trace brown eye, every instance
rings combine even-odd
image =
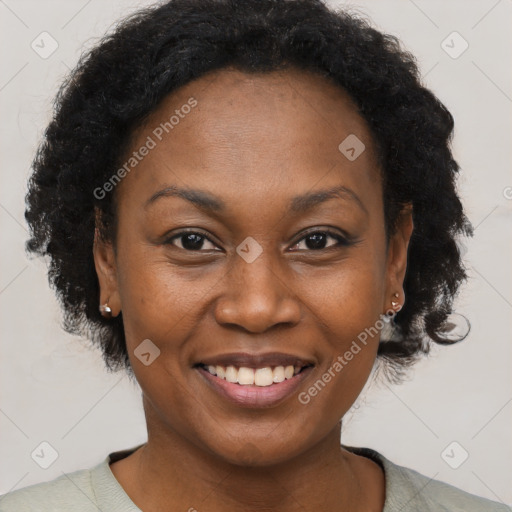
[[[338,245],[344,245],[342,246],[350,245],[348,241],[342,236],[330,231],[316,231],[308,234],[300,240],[292,247],[296,248],[291,250],[322,250]],[[300,249],[296,249],[300,244],[305,241],[306,248]],[[329,239],[333,240],[337,243],[326,245],[328,243]]]
[[[188,251],[215,250],[216,247],[207,237],[200,233],[196,232],[181,232],[168,239],[165,243],[169,244]],[[212,247],[204,247],[205,243],[211,245]],[[178,246],[174,241],[176,240],[180,241]]]

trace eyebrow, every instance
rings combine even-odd
[[[161,198],[168,197],[178,197],[188,201],[207,213],[214,213],[219,214],[226,210],[226,203],[209,192],[203,190],[186,188],[182,188],[175,186],[167,186],[152,195],[144,204],[145,209]],[[293,213],[301,213],[309,210],[316,206],[334,198],[338,198],[352,202],[358,205],[368,216],[368,211],[361,200],[354,191],[347,187],[343,186],[338,186],[327,189],[323,189],[296,196],[291,199],[289,209]]]

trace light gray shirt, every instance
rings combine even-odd
[[[92,468],[79,470],[59,477],[49,482],[36,484],[10,492],[0,497],[0,512],[142,512],[131,500],[110,470],[109,463],[122,459],[136,450],[138,446],[130,449],[111,453],[100,463]],[[365,456],[377,462],[384,470],[386,486],[386,496],[383,512],[512,512],[511,507],[470,494],[448,484],[427,477],[411,469],[394,464],[378,452],[369,448],[342,446],[348,450],[359,455]],[[203,507],[192,498],[189,506],[200,511]]]

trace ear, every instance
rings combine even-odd
[[[390,238],[388,248],[386,268],[387,280],[385,297],[384,298],[383,311],[389,310],[391,306],[391,298],[399,303],[403,306],[405,299],[403,291],[403,283],[405,276],[407,264],[407,258],[409,242],[414,228],[413,219],[413,211],[412,204],[408,203],[400,212],[395,233]],[[395,292],[399,294],[399,297],[394,297]]]
[[[111,242],[106,242],[101,238],[98,227],[96,227],[93,248],[93,252],[95,267],[99,282],[100,290],[100,304],[104,304],[108,302],[108,304],[112,311],[112,317],[117,317],[121,310],[121,303],[118,290],[117,277],[117,271],[115,259],[115,253]]]

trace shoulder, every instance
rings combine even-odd
[[[469,493],[444,482],[430,478],[411,469],[394,465],[394,470],[398,476],[393,485],[396,488],[391,491],[397,500],[407,500],[408,505],[428,507],[420,510],[459,512],[512,512],[511,508],[503,504]],[[403,488],[408,488],[409,492],[403,492]]]
[[[132,448],[110,453],[103,461],[88,469],[82,469],[69,473],[65,473],[51,481],[32,485],[0,496],[0,512],[96,512],[100,511],[109,512],[141,512],[131,500],[117,480],[110,469],[109,464],[125,457],[132,453],[142,445]]]
[[[35,484],[0,496],[0,512],[17,512],[21,511],[34,512],[55,512],[60,511],[97,512],[94,493],[91,481],[91,469],[86,469],[63,475],[51,481]]]
[[[471,494],[444,482],[425,476],[414,470],[395,464],[375,450],[367,448],[344,447],[357,454],[368,457],[380,464],[384,470],[386,482],[386,496],[384,512],[395,512],[409,510],[419,510],[427,512],[512,512],[512,508],[504,504],[496,502]]]

